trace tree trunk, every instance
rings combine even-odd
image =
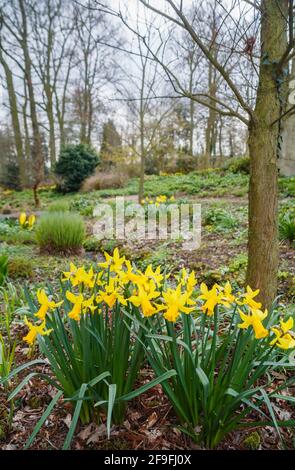
[[[31,65],[31,59],[29,50],[28,39],[27,17],[23,0],[19,0],[19,4],[22,21],[22,42],[21,42],[23,51],[24,59],[25,78],[27,83],[30,109],[30,113],[32,128],[33,141],[32,154],[34,165],[34,185],[33,183],[35,206],[39,207],[40,203],[37,194],[37,189],[43,178],[44,174],[44,163],[41,138],[37,113],[34,89],[32,80]]]
[[[49,152],[50,156],[51,172],[52,170],[53,172],[56,161],[56,148],[55,127],[55,123],[53,105],[53,101],[52,92],[48,90],[47,97],[47,114],[49,125]]]
[[[11,115],[13,131],[14,135],[15,146],[21,187],[26,187],[28,182],[27,179],[26,168],[23,147],[22,137],[17,105],[17,100],[14,86],[13,77],[12,73],[0,50],[0,62],[4,69],[6,80],[10,111]]]
[[[144,195],[144,185],[145,165],[145,156],[144,135],[144,118],[142,110],[140,113],[140,176],[139,187],[138,200],[140,204],[142,200]]]
[[[253,123],[249,130],[250,172],[249,201],[249,228],[248,251],[248,261],[247,284],[253,288],[260,288],[260,299],[265,307],[269,307],[276,295],[277,289],[278,253],[278,239],[277,216],[278,205],[277,200],[277,139],[278,135],[272,131],[268,125],[263,126]]]
[[[269,308],[277,293],[277,276],[279,260],[278,243],[278,190],[277,186],[278,170],[277,156],[278,156],[279,120],[282,109],[280,98],[281,93],[279,87],[280,72],[277,65],[286,48],[286,24],[283,12],[288,6],[288,1],[277,2],[277,0],[263,0],[261,4],[262,8],[261,31],[261,60],[259,81],[255,111],[255,116],[251,121],[249,129],[250,175],[249,198],[249,234],[247,284],[254,288],[260,288],[260,300],[264,307]]]

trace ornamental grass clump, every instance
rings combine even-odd
[[[210,289],[203,283],[198,290],[195,274],[184,269],[176,278],[162,272],[160,266],[154,268],[149,264],[143,272],[139,270],[115,250],[112,255],[105,253],[105,260],[96,267],[75,266],[72,262],[68,271],[63,273],[59,290],[45,289],[38,290],[36,297],[27,292],[30,314],[24,319],[27,330],[24,340],[32,353],[37,343],[44,358],[31,361],[16,368],[2,382],[10,380],[25,369],[39,363],[50,365],[51,373],[30,372],[9,396],[10,401],[37,374],[56,387],[57,393],[40,419],[26,445],[29,446],[60,398],[73,404],[73,416],[63,449],[69,448],[78,422],[87,423],[94,420],[106,422],[109,435],[112,423],[124,422],[127,402],[157,384],[161,385],[177,416],[182,430],[206,448],[215,448],[228,433],[245,424],[250,413],[257,415],[257,421],[250,420],[252,426],[273,425],[280,436],[280,426],[294,424],[294,419],[287,422],[278,421],[272,402],[273,398],[294,401],[286,391],[295,383],[294,375],[275,387],[271,380],[272,369],[294,369],[294,363],[288,353],[295,345],[292,318],[279,318],[272,312],[268,313],[256,299],[259,292],[247,287],[246,292],[233,293],[229,282],[222,286],[216,284]],[[144,360],[148,360],[155,373],[155,378],[142,386],[136,384]]]
[[[80,252],[85,238],[85,228],[83,218],[78,214],[70,212],[49,212],[41,216],[36,227],[36,238],[40,248],[43,252],[68,254]]]

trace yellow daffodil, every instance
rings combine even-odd
[[[37,317],[41,320],[43,321],[44,320],[48,310],[56,308],[62,305],[63,301],[61,301],[57,303],[53,301],[50,300],[43,289],[39,289],[37,292],[37,298],[40,305],[40,307],[38,311],[35,315]]]
[[[248,315],[243,312],[239,309],[239,313],[241,318],[243,321],[243,323],[238,324],[238,328],[246,329],[250,327],[250,325],[253,329],[255,334],[255,338],[258,339],[264,338],[264,337],[268,336],[268,330],[263,326],[262,321],[267,317],[268,313],[266,309],[263,313],[261,310],[257,309],[251,309],[250,313]]]
[[[22,212],[19,217],[19,222],[21,226],[24,226],[26,222],[27,218],[26,213],[24,212]]]
[[[275,334],[275,338],[270,342],[270,346],[276,344],[279,348],[284,349],[290,349],[295,348],[295,334],[293,330],[292,332],[292,329],[294,325],[294,321],[292,317],[291,317],[285,322],[282,320],[280,320],[280,325],[271,328],[272,332]]]
[[[68,290],[66,293],[66,298],[74,305],[72,309],[68,314],[69,318],[70,318],[76,321],[79,321],[81,317],[82,311],[82,307],[84,300],[84,298],[82,294],[76,295],[72,293]]]
[[[124,256],[120,258],[119,252],[118,248],[115,248],[112,256],[105,252],[104,254],[106,261],[98,264],[101,267],[107,269],[109,268],[111,272],[119,272],[122,268],[123,265],[125,261],[125,257]]]
[[[73,285],[85,284],[83,285],[86,286],[90,288],[93,288],[95,283],[94,272],[92,266],[87,273],[84,267],[80,268],[79,267],[73,279]]]
[[[156,307],[150,302],[160,296],[160,292],[155,290],[155,284],[154,287],[149,289],[149,293],[144,288],[144,287],[139,285],[137,289],[137,292],[128,299],[133,305],[137,307],[141,307],[143,315],[146,317],[152,316],[154,314],[158,311]]]
[[[118,277],[119,280],[121,284],[125,285],[131,282],[135,284],[139,283],[141,278],[141,273],[137,271],[135,272],[129,260],[126,260],[125,263],[127,270],[122,270],[117,273]]]
[[[223,299],[227,302],[231,303],[235,302],[236,298],[235,297],[232,293],[232,287],[229,281],[228,280],[223,289]]]
[[[94,288],[95,281],[94,272],[92,266],[90,269],[88,273],[85,269],[84,266],[77,268],[71,261],[70,266],[70,271],[66,272],[63,272],[63,276],[62,280],[63,282],[69,280],[74,287],[81,284],[90,288]]]
[[[170,201],[175,201],[175,197],[173,196],[171,196],[170,199]]]
[[[187,292],[181,293],[181,283],[175,288],[177,289],[168,288],[166,292],[163,292],[164,305],[160,309],[164,311],[164,318],[171,322],[175,322],[181,313],[189,314],[193,311],[195,307],[190,307],[187,305],[195,305],[195,302],[190,299],[190,293],[186,291]]]
[[[259,293],[260,292],[259,289],[253,291],[250,286],[247,286],[246,291],[247,292],[241,295],[243,296],[241,296],[243,300],[236,302],[240,305],[247,305],[252,309],[260,309],[262,305],[260,302],[256,302],[254,299]]]
[[[35,223],[36,219],[36,218],[34,214],[31,214],[28,219],[28,225],[31,229]]]
[[[26,317],[25,316],[24,321],[25,325],[29,328],[28,334],[22,339],[30,345],[34,343],[36,339],[38,334],[42,335],[43,336],[48,335],[51,333],[52,329],[46,330],[46,324],[45,320],[39,325],[35,325],[26,319],[28,318]]]
[[[216,284],[209,290],[206,284],[202,283],[200,287],[201,293],[201,295],[199,295],[198,299],[205,300],[205,303],[202,305],[201,310],[209,316],[212,316],[214,312],[215,307],[220,304],[221,305],[225,305],[223,306],[229,307],[230,305],[226,299],[225,301],[223,294],[220,290],[218,285]]]
[[[159,265],[154,272],[151,264],[149,264],[146,269],[144,275],[148,278],[153,280],[158,288],[160,287],[164,277],[161,273],[161,268]]]
[[[197,280],[195,276],[195,272],[193,271],[192,270],[189,274],[188,272],[184,267],[181,272],[180,283],[183,285],[181,286],[186,286],[187,291],[192,293],[197,283]]]
[[[167,197],[164,195],[159,195],[161,196],[157,196],[156,199],[156,206],[162,203],[165,203],[167,201]]]
[[[87,309],[89,309],[91,313],[94,313],[97,308],[98,307],[94,305],[94,295],[93,295],[88,299],[83,301],[82,308],[83,313],[86,313]]]
[[[127,302],[122,293],[122,290],[118,284],[117,286],[116,280],[115,278],[111,278],[108,285],[105,286],[104,291],[100,290],[97,297],[96,298],[96,302],[99,303],[104,302],[108,305],[109,309],[113,307],[117,300],[123,305],[127,305]]]
[[[71,262],[70,263],[70,271],[66,272],[63,272],[63,274],[62,281],[64,282],[70,280],[72,280],[72,277],[73,279],[76,273],[78,268]]]

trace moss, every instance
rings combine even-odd
[[[36,396],[32,396],[28,402],[28,404],[32,409],[36,409],[40,407],[42,403],[42,399],[41,401],[40,397]]]
[[[33,265],[32,261],[28,258],[24,257],[13,257],[9,259],[8,264],[8,275],[11,279],[24,278],[29,278],[33,276]]]
[[[246,448],[250,450],[255,450],[259,449],[261,443],[261,439],[260,434],[256,431],[254,432],[253,432],[248,436],[244,439],[243,443]]]

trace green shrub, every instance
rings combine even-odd
[[[48,206],[47,211],[50,212],[68,212],[70,209],[70,205],[68,201],[64,200],[58,200],[53,202]]]
[[[60,181],[57,188],[63,193],[74,192],[79,190],[84,180],[92,174],[99,162],[96,152],[91,148],[82,144],[77,145],[69,145],[64,147],[61,151],[60,157],[55,167],[55,174],[59,177]]]
[[[230,171],[235,174],[239,173],[246,174],[248,175],[250,172],[250,158],[248,157],[243,157],[236,159],[235,160],[228,164],[226,168]]]
[[[8,265],[8,274],[9,278],[13,279],[24,278],[29,278],[33,276],[33,264],[30,258],[18,256],[13,257],[9,258]]]
[[[180,155],[178,158],[176,163],[177,171],[186,174],[191,172],[197,169],[198,165],[198,159],[196,156],[186,155]]]
[[[67,212],[51,212],[43,215],[39,220],[36,229],[36,238],[41,250],[49,252],[70,253],[75,253],[81,250],[85,234],[85,230],[83,218],[78,214]]]

